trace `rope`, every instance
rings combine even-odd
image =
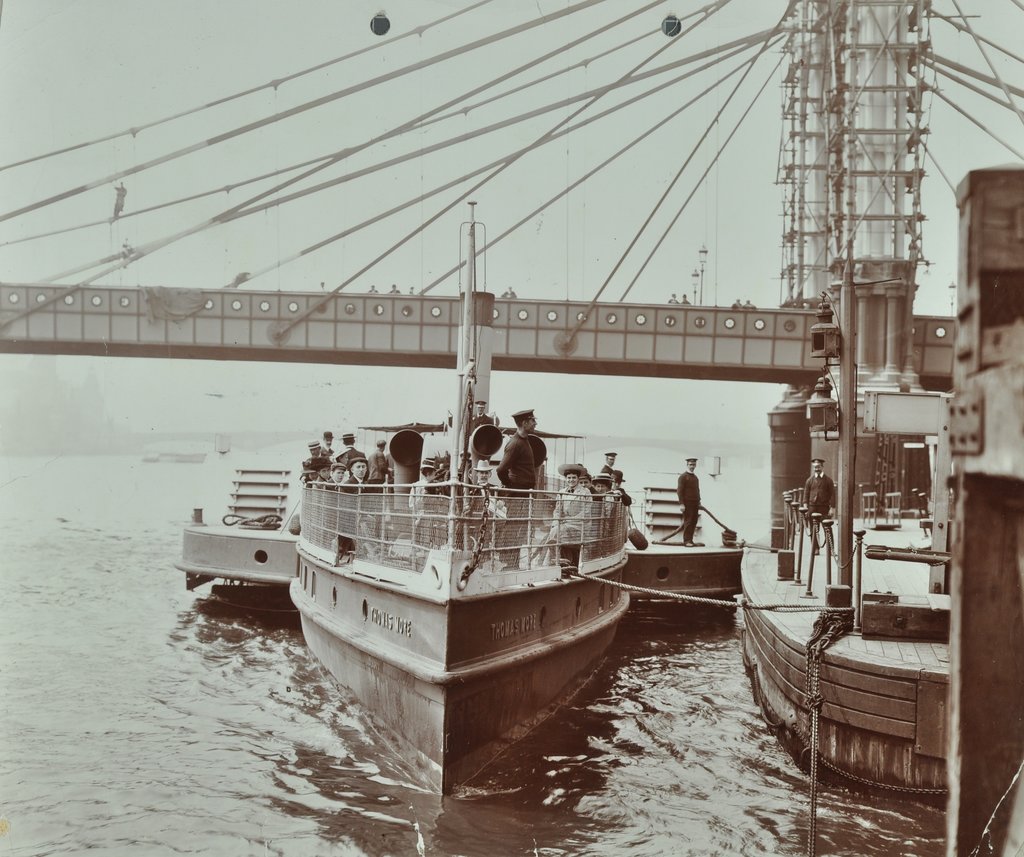
[[[222,519],[222,523],[227,526],[231,526],[240,525],[241,528],[248,529],[275,530],[279,528],[283,520],[281,516],[276,514],[268,514],[252,518],[247,518],[241,515],[235,514],[226,514]]]
[[[487,486],[482,486],[483,508],[477,533],[474,550],[469,562],[463,571],[457,583],[457,589],[462,592],[465,588],[471,575],[479,566],[484,542],[484,533],[489,514],[489,508],[490,492]]]

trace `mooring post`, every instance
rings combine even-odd
[[[813,598],[812,586],[817,542],[817,537],[822,517],[821,513],[812,513],[810,516],[811,520],[810,529],[810,536],[812,547],[810,554],[809,565],[806,583],[806,590],[801,597],[808,598]]]
[[[798,586],[802,583],[801,578],[803,553],[804,547],[804,534],[807,507],[800,504],[797,511],[797,518],[798,534],[797,538],[798,544],[798,555],[793,583]]]
[[[823,519],[821,522],[824,534],[826,563],[826,587],[832,585],[832,553],[831,546],[833,545],[832,528],[834,521],[831,519]]]
[[[854,612],[853,616],[854,626],[854,631],[858,633],[861,629],[860,603],[861,599],[863,539],[867,530],[860,529],[853,532],[856,540],[855,547],[855,565],[853,581],[853,605]]]

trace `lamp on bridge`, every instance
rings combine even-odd
[[[698,286],[700,281],[701,275],[696,268],[692,272],[691,276],[693,288],[693,302],[695,305],[699,305],[698,298]]]
[[[819,431],[823,433],[823,440],[839,440],[839,425],[838,402],[832,398],[832,386],[827,376],[823,374],[818,380],[812,394],[807,403],[807,413],[810,431],[814,432]],[[829,432],[833,432],[834,436],[830,439]]]
[[[699,250],[699,263],[700,267],[699,276],[700,300],[700,305],[703,305],[703,285],[704,275],[708,253],[709,252],[706,246],[702,244]]]

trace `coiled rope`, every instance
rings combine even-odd
[[[283,519],[280,515],[274,514],[268,514],[252,518],[248,518],[244,516],[236,514],[226,514],[222,519],[222,523],[227,526],[233,526],[237,525],[244,529],[274,530],[279,529]]]

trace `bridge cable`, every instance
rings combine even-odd
[[[274,336],[280,341],[296,325],[310,316],[348,285],[404,244],[420,233],[461,202],[469,197],[481,187],[519,160],[523,155],[546,142],[561,128],[565,126],[596,102],[602,96],[598,95],[561,120],[521,152],[514,155],[507,161],[432,215],[423,223],[409,232],[395,243],[337,286],[327,295],[315,302],[304,311],[275,329]],[[623,75],[622,79],[627,78],[673,45],[673,40],[667,42]],[[702,20],[692,25],[681,35],[685,35],[732,0],[717,0]]]
[[[494,240],[489,240],[484,249],[490,249],[510,234],[589,179],[605,167],[669,122],[742,69],[746,63],[745,61],[723,75],[712,84],[664,118],[633,139],[592,169],[584,174],[501,233]],[[697,74],[718,63],[742,53],[746,48],[740,48],[667,83],[671,85],[688,76]],[[460,262],[436,278],[418,293],[425,294],[462,268],[466,263]],[[659,91],[660,86],[641,96],[646,97]],[[568,131],[574,131],[585,123],[581,123]]]
[[[1018,55],[1009,50],[988,38],[976,34],[975,38],[993,47],[1005,55],[1024,64],[1024,57]],[[933,18],[937,18],[949,24],[964,33],[969,33],[969,30],[966,28],[954,18],[933,11],[929,14]]]
[[[370,87],[397,79],[411,73],[526,31],[594,5],[603,0],[581,0],[577,4],[528,21],[446,51],[431,57],[382,74],[368,81],[363,81],[216,135],[133,166],[4,213],[0,213],[0,222],[75,196],[92,189],[197,152],[263,127],[344,98],[354,93],[364,92]],[[291,184],[305,177],[301,175],[285,184]],[[265,195],[280,189],[276,188]]]
[[[746,69],[698,140],[633,238],[584,312],[582,318],[578,319],[572,331],[566,335],[565,343],[571,343],[583,325],[598,299],[648,226],[677,183],[703,143],[717,124],[725,110],[761,57],[771,44],[770,39],[766,39]],[[634,277],[620,297],[619,302],[624,301],[654,254],[659,248],[732,138],[765,88],[784,58],[784,52],[769,76],[762,85],[728,137],[701,176],[691,192],[677,212]]]
[[[935,71],[937,75],[941,75],[953,82],[985,98],[999,106],[1012,110],[1013,106],[996,95],[987,91],[958,75],[944,69],[939,68],[934,64],[926,60],[922,60],[923,64]]]
[[[246,282],[277,269],[281,265],[297,260],[329,244],[341,239],[441,192],[448,190],[477,175],[506,162],[511,156],[523,153],[531,147],[527,146],[404,202],[305,248],[297,253],[271,264],[249,275]],[[665,124],[699,99],[742,68],[742,64],[707,88],[698,96],[682,106],[580,178],[528,214],[493,240],[487,240],[481,252],[494,246],[501,240],[600,170],[627,150]],[[560,131],[547,142],[552,142],[623,108],[619,105],[604,112]],[[665,86],[672,85],[682,78],[692,76],[726,58],[722,57],[645,93],[632,103],[654,94]],[[425,294],[440,282],[462,269],[466,264],[462,260],[421,290],[419,294]],[[733,52],[730,56],[743,52],[742,48]]]
[[[306,163],[320,163],[319,167],[267,191],[256,195],[173,236],[161,245],[147,244],[146,252],[150,252],[213,226],[223,224],[247,215],[268,209],[280,204],[397,164],[479,135],[560,107],[575,100],[570,98],[522,115],[517,119],[504,121],[426,148],[422,148],[378,165],[322,183],[284,197],[279,197],[258,207],[252,205],[265,197],[325,167],[330,166],[379,142],[398,136],[408,130],[417,127],[417,123],[437,112],[502,81],[535,63],[551,57],[564,50],[564,46],[524,65],[513,71],[503,74],[426,112],[370,140],[354,146],[341,149]],[[76,275],[119,258],[121,254],[112,254],[99,260],[51,275],[47,280],[57,280]],[[632,17],[631,13],[591,33],[595,35]],[[652,2],[647,6],[655,6],[658,2]],[[613,85],[600,92],[613,89]]]
[[[933,53],[927,62],[937,64],[959,72],[994,87],[998,87],[998,81],[994,78],[984,74],[970,67]],[[1012,93],[1024,97],[1024,89],[1019,88],[1012,85],[1007,85],[1007,89]],[[942,71],[940,68],[936,71]]]
[[[935,90],[935,94],[962,115],[969,120],[987,134],[994,140],[1002,145],[1019,159],[1024,161],[1024,155],[994,133],[990,128],[970,114],[949,98],[940,90]]]
[[[982,42],[975,33],[967,18],[963,16],[963,12],[961,8],[958,0],[951,0],[957,11],[963,19],[964,26],[974,41],[978,49],[996,80],[1020,121],[1024,126],[1024,115],[1019,107],[1015,104],[1006,84],[1003,80],[992,61]]]
[[[929,146],[922,139],[921,144],[924,148],[926,154],[930,159],[955,196],[956,194],[956,187],[936,159]]]
[[[371,173],[377,170],[388,169],[400,163],[466,140],[507,126],[562,107],[587,97],[589,93],[581,93],[519,115],[518,117],[493,124],[462,135],[378,164],[311,187],[306,193],[334,186]],[[228,193],[236,189],[268,178],[272,178],[303,167],[321,163],[340,154],[353,155],[357,150],[350,148],[337,150],[279,169],[226,185],[121,215],[120,220],[221,193]],[[53,236],[83,229],[113,223],[113,217],[23,237],[0,243],[0,247]],[[682,60],[667,64],[649,72],[635,76],[627,81],[610,85],[609,89],[632,84],[696,60],[715,52],[712,50],[694,54]],[[480,91],[494,85],[528,67],[549,58],[559,51],[554,51],[528,63],[524,64],[512,72],[504,74],[482,86],[451,101],[422,115],[427,118],[432,113]],[[243,212],[247,214],[265,210],[305,194],[300,192],[254,208],[244,208],[248,203],[243,203]],[[408,129],[405,124],[376,137],[365,145],[383,141],[401,135]],[[224,216],[204,223],[203,227],[236,219],[235,217]],[[719,47],[726,49],[736,44],[748,43],[761,34],[757,34],[747,39],[741,39]],[[419,117],[411,122],[415,123],[414,128],[418,130],[438,120],[434,119],[418,122]],[[64,273],[65,277],[86,270],[104,262],[100,262]],[[622,45],[590,58],[588,62],[636,41],[632,39]],[[493,99],[464,107],[460,112],[472,110]],[[494,97],[498,98],[519,91],[521,87]],[[606,27],[592,32],[588,38],[603,31]],[[524,86],[528,86],[548,79],[542,78]],[[559,50],[564,50],[578,43],[581,39]],[[635,12],[619,20],[619,22],[632,16]],[[445,119],[457,114],[447,114]],[[684,78],[675,78],[676,82]]]
[[[0,165],[1,172],[127,136],[137,137],[139,133],[182,118],[270,89],[277,91],[280,86],[305,76],[372,51],[388,47],[404,39],[419,36],[429,30],[491,2],[493,0],[479,0],[475,4],[456,11],[434,21],[387,40],[378,42],[343,55],[233,94],[136,126],[11,163]]]
[[[338,150],[328,157],[326,162],[302,175],[252,197],[193,226],[167,237],[149,243],[140,248],[131,248],[129,253],[111,254],[97,261],[79,266],[48,278],[50,280],[59,280],[120,259],[125,262],[96,276],[103,276],[173,243],[215,225],[226,223],[248,214],[263,210],[279,203],[273,203],[257,208],[250,207],[267,196],[326,167],[330,166],[383,140],[389,139],[415,127],[416,123],[436,112],[444,109],[505,79],[513,73],[507,73],[454,98],[387,132],[359,145]],[[613,26],[633,16],[631,12],[608,26]],[[316,185],[305,193],[309,193],[331,184]],[[418,157],[419,151],[408,154],[405,159]],[[721,4],[730,0],[719,0],[705,8]],[[564,46],[544,57],[547,58],[565,49]],[[359,174],[367,174],[383,167],[376,167]],[[346,179],[332,182],[337,184]],[[600,33],[604,28],[594,31]],[[658,4],[653,1],[650,6]]]

